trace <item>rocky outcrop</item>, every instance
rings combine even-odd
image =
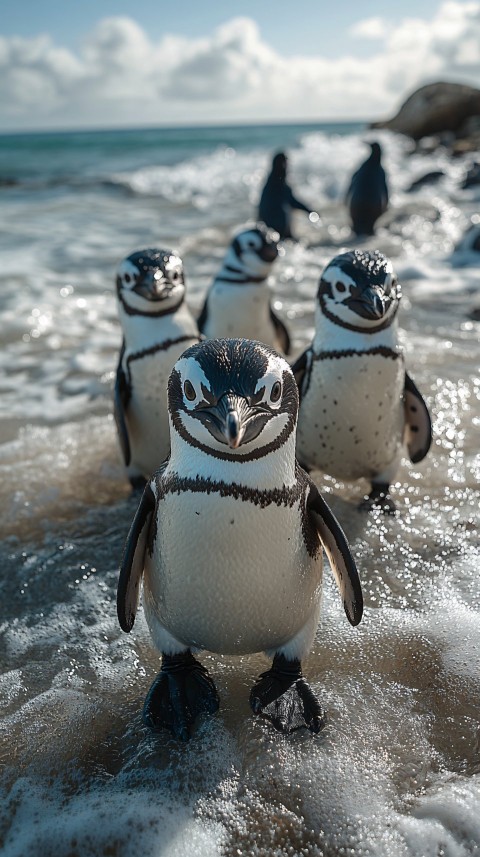
[[[480,90],[466,85],[452,83],[440,82],[422,87],[409,96],[395,116],[388,120],[371,123],[371,128],[384,128],[399,132],[412,138],[416,141],[428,136],[445,136],[457,151],[471,151],[478,147],[480,140]]]

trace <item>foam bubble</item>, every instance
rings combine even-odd
[[[444,153],[409,155],[405,139],[383,132],[380,136],[392,192],[391,210],[375,236],[360,243],[391,253],[405,293],[400,319],[406,364],[433,411],[434,443],[426,460],[416,467],[404,460],[393,487],[400,514],[395,519],[359,515],[356,506],[368,483],[347,484],[314,474],[346,531],[359,566],[366,605],[363,623],[355,630],[347,624],[333,579],[326,568],[321,626],[304,671],[327,711],[327,727],[318,738],[302,731],[286,739],[251,714],[247,695],[267,661],[262,655],[240,658],[200,655],[217,683],[222,703],[218,715],[197,722],[189,745],[180,745],[167,733],[152,734],[141,724],[142,701],[159,667],[141,608],[131,635],[122,634],[116,617],[115,594],[124,542],[137,505],[126,481],[111,413],[112,389],[121,336],[117,320],[113,278],[118,261],[135,248],[163,243],[184,255],[190,301],[198,308],[235,230],[252,217],[271,154],[265,148],[219,149],[169,165],[106,166],[105,176],[128,190],[121,195],[95,182],[81,187],[27,189],[9,196],[2,223],[2,401],[0,405],[0,502],[2,509],[1,581],[3,674],[0,678],[1,835],[6,854],[119,855],[141,849],[144,854],[369,855],[376,857],[467,857],[479,844],[478,655],[480,584],[477,541],[480,401],[477,327],[465,319],[479,280],[473,263],[457,268],[449,254],[477,202],[458,187],[465,160],[450,161]],[[297,215],[298,244],[286,243],[273,277],[272,294],[290,323],[297,352],[312,338],[314,299],[321,270],[331,257],[354,243],[342,199],[348,177],[365,155],[361,134],[342,137],[310,132],[289,153],[292,186],[321,216],[321,226]],[[441,182],[408,192],[412,180],[434,168],[444,171]]]

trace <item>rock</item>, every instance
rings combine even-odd
[[[421,87],[408,98],[394,117],[388,120],[370,123],[370,128],[384,128],[396,131],[417,140],[425,137],[453,132],[456,138],[462,137],[462,133],[469,137],[472,132],[469,128],[469,123],[473,126],[472,130],[479,126],[471,117],[480,117],[480,90],[466,85],[452,83],[440,82]],[[477,132],[473,131],[475,137]]]

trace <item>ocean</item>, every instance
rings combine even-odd
[[[237,855],[289,855],[395,857],[462,857],[480,853],[480,595],[478,509],[480,399],[479,324],[470,314],[480,303],[480,255],[455,250],[471,219],[479,216],[480,188],[461,189],[473,155],[452,159],[445,149],[413,151],[409,140],[356,123],[108,131],[0,136],[1,369],[0,428],[1,511],[0,840],[4,856],[121,857],[139,851],[146,857]],[[326,567],[321,625],[304,671],[327,711],[327,727],[317,738],[304,731],[284,738],[251,714],[247,697],[255,677],[269,665],[263,654],[240,658],[202,655],[222,697],[219,714],[199,721],[189,745],[178,744],[168,733],[151,734],[141,725],[141,703],[160,665],[141,612],[129,637],[118,626],[115,603],[119,561],[137,503],[124,476],[112,414],[112,392],[120,342],[114,285],[118,261],[135,250],[156,246],[175,249],[184,260],[189,304],[197,312],[234,232],[255,218],[258,197],[274,151],[289,153],[289,179],[296,193],[321,215],[317,224],[296,213],[297,243],[287,242],[271,283],[276,309],[292,330],[295,355],[312,339],[314,297],[323,265],[343,249],[374,247],[390,255],[403,288],[399,325],[407,367],[431,408],[434,436],[431,452],[418,466],[403,461],[393,491],[400,512],[395,518],[361,514],[355,509],[368,483],[340,483],[317,472],[315,478],[345,529],[360,571],[365,599],[364,619],[356,630],[347,625],[332,577]],[[368,154],[368,140],[380,140],[392,199],[374,238],[358,240],[351,233],[343,199],[351,173]],[[410,191],[411,183],[432,170],[443,171],[438,180]]]

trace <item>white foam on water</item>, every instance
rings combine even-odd
[[[139,789],[132,801],[132,790],[127,787],[122,789],[111,782],[92,794],[86,791],[68,799],[54,788],[47,793],[32,781],[19,779],[10,796],[10,801],[15,804],[15,819],[4,841],[5,854],[16,857],[31,853],[44,857],[53,853],[97,857],[102,854],[123,854],[141,852],[145,854],[161,854],[167,857],[183,857],[187,854],[195,854],[201,857],[214,857],[222,854],[222,833],[218,825],[203,820],[197,821],[192,818],[191,806],[180,801],[166,788]]]
[[[196,157],[173,166],[155,166],[145,167],[132,173],[116,174],[113,179],[141,195],[153,195],[164,199],[177,206],[191,205],[211,216],[217,206],[233,204],[237,207],[244,205],[252,190],[257,192],[264,174],[269,165],[267,156],[262,152],[236,153],[230,148],[222,147],[209,154]]]
[[[2,396],[0,405],[1,603],[0,750],[0,841],[7,857],[32,853],[65,857],[130,854],[140,849],[144,855],[291,855],[398,857],[466,857],[480,850],[479,810],[480,580],[478,573],[478,509],[480,397],[477,323],[468,317],[479,287],[476,258],[454,260],[453,247],[478,204],[474,193],[459,188],[468,159],[449,160],[445,153],[410,154],[403,138],[375,133],[382,143],[393,202],[375,237],[360,243],[391,253],[405,293],[399,317],[407,367],[433,412],[434,440],[429,456],[417,467],[404,460],[392,489],[400,512],[395,519],[360,515],[355,506],[368,488],[313,474],[345,529],[360,570],[366,608],[363,622],[353,630],[346,621],[333,579],[326,568],[321,627],[304,671],[327,711],[327,727],[317,738],[304,731],[285,739],[251,714],[247,698],[256,676],[268,666],[263,655],[241,658],[200,656],[219,686],[220,713],[197,722],[189,745],[181,745],[167,733],[150,733],[140,722],[144,696],[159,667],[141,608],[131,635],[122,634],[116,616],[115,593],[124,542],[137,504],[125,477],[112,416],[112,389],[120,341],[113,276],[119,259],[138,247],[171,245],[184,255],[190,301],[198,308],[235,229],[251,218],[271,153],[218,150],[167,169],[153,166],[117,177],[133,194],[102,196],[90,188],[80,194],[43,192],[30,202],[12,196],[2,220]],[[347,176],[364,159],[372,133],[333,138],[312,132],[288,153],[294,190],[318,209],[323,223],[314,226],[299,212],[294,222],[301,242],[289,245],[275,267],[272,288],[277,311],[290,323],[297,353],[312,337],[314,300],[322,267],[336,254],[355,245],[342,202]],[[439,182],[408,192],[411,182],[433,168],[445,171]]]
[[[24,538],[34,531],[45,530],[51,521],[56,526],[59,520],[72,519],[89,508],[112,502],[124,496],[128,490],[112,415],[107,413],[102,417],[93,417],[87,422],[65,423],[54,428],[28,426],[22,429],[16,439],[0,446],[0,502],[2,506],[1,531],[4,537],[9,534]]]

